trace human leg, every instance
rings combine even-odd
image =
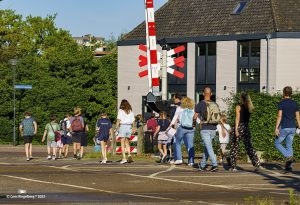
[[[194,146],[194,130],[186,130],[185,134],[183,139],[188,153],[188,164],[194,164],[194,157],[195,153]]]
[[[177,130],[177,132],[175,138],[176,139],[175,142],[175,149],[176,155],[174,152],[174,158],[175,162],[177,160],[182,160],[182,156],[181,143],[182,140],[184,135],[184,131],[183,128],[179,127]]]
[[[216,132],[213,130],[202,130],[201,132],[201,136],[207,153],[211,160],[213,168],[214,167],[218,166],[217,165],[216,157],[213,150],[212,144],[212,140],[214,137]],[[204,167],[206,164],[206,159],[202,160],[201,166]]]
[[[288,129],[286,128],[284,129],[280,129],[280,133],[278,137],[275,140],[275,146],[280,153],[285,157],[288,158],[289,156],[287,155],[289,155],[288,151],[282,144],[282,143],[286,138],[288,135]]]
[[[240,136],[243,140],[247,154],[251,160],[253,166],[259,166],[260,164],[258,157],[254,148],[253,147],[251,140],[251,134],[248,127],[244,127],[241,132],[241,136]]]

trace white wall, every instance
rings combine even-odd
[[[221,110],[223,111],[227,109],[227,105],[225,101],[230,95],[232,92],[236,92],[237,78],[237,41],[219,41],[217,42],[217,46],[216,79],[216,96],[217,96],[216,100],[219,105]],[[226,86],[226,90],[224,90],[224,86]]]
[[[192,99],[195,100],[195,85],[196,81],[195,79],[196,71],[195,73],[196,65],[196,44],[194,43],[188,43],[187,46],[187,84],[187,96]]]
[[[293,89],[300,91],[300,39],[275,39],[271,41],[275,41],[276,45],[276,85],[275,89],[281,92],[283,88],[283,87],[288,86],[288,85],[293,87]]]
[[[145,55],[145,53],[139,50],[137,46],[119,46],[118,49],[118,108],[122,99],[127,99],[130,103],[133,109],[134,114],[142,114],[142,96],[145,96],[149,92],[148,87],[148,77],[140,78],[138,75],[139,72],[148,68],[146,67],[140,68],[138,64],[139,62],[138,58],[140,54]],[[129,85],[131,87],[128,89]]]

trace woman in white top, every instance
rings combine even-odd
[[[230,125],[226,123],[226,115],[222,114],[220,117],[220,121],[218,125],[217,126],[217,131],[219,135],[220,150],[222,159],[221,158],[221,162],[223,162],[225,157],[228,152],[228,150],[226,148],[229,142],[230,135],[229,137],[230,129],[231,129]]]
[[[134,113],[132,112],[132,108],[131,106],[127,100],[123,99],[121,102],[118,113],[117,118],[116,129],[119,133],[119,137],[121,138],[121,145],[123,158],[120,163],[122,164],[129,163],[133,162],[133,160],[130,153],[130,144],[129,139],[133,132],[134,134],[136,130],[135,126],[135,122]],[[126,158],[126,150],[128,154],[128,161]]]

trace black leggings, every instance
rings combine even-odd
[[[231,159],[231,164],[232,168],[236,168],[236,163],[238,155],[239,149],[239,143],[242,138],[247,154],[250,158],[252,162],[252,165],[255,166],[259,165],[259,160],[255,150],[254,149],[251,142],[251,135],[250,130],[248,124],[243,124],[241,123],[238,127],[239,134],[240,134],[238,138],[234,134],[232,138],[231,151],[230,155]]]

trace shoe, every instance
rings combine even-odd
[[[53,154],[52,159],[52,160],[56,160],[56,158]]]
[[[293,159],[289,158],[288,159],[285,164],[285,170],[288,171],[292,171],[292,167]]]
[[[235,172],[239,171],[235,168],[231,168],[230,171]]]
[[[29,160],[32,160],[34,158],[31,156],[30,155]]]
[[[193,167],[194,165],[194,163],[190,162],[192,163],[188,163],[188,166]]]
[[[105,159],[101,161],[101,164],[106,164],[107,163],[107,159],[106,161]]]
[[[51,155],[48,155],[47,159],[50,160],[52,159]]]
[[[120,164],[124,164],[127,163],[127,160],[122,160],[121,159]]]
[[[212,166],[212,168],[208,171],[212,172],[216,172],[218,169],[218,167],[216,166]]]
[[[176,165],[179,165],[183,163],[183,160],[177,160],[173,163]]]
[[[175,162],[175,160],[173,159],[169,161],[170,164],[174,164]]]
[[[161,160],[160,161],[161,163],[165,163],[166,161],[166,156],[162,156]]]
[[[198,170],[202,172],[203,172],[207,171],[207,167],[205,166],[206,167],[201,167],[199,163],[199,169]]]
[[[131,155],[129,155],[128,158],[127,162],[130,163],[134,162],[133,161],[133,159]]]
[[[26,161],[30,161],[30,158],[26,158]]]
[[[74,159],[77,159],[77,155],[75,153],[73,156]]]

